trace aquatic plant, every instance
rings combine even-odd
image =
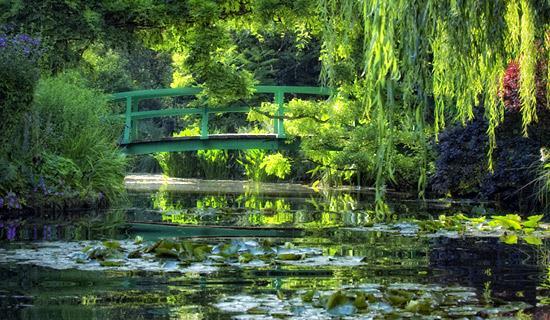
[[[277,177],[283,179],[290,173],[291,169],[291,164],[289,159],[284,157],[281,153],[277,153],[271,154],[265,157],[260,165],[260,168],[265,170],[268,175],[272,175]]]
[[[256,149],[249,149],[251,150],[246,150],[240,153],[240,157],[237,161],[244,169],[245,176],[253,181],[261,182],[266,180],[268,175],[262,166],[262,164],[265,160],[268,154],[266,150]]]
[[[440,215],[437,220],[416,221],[423,232],[434,233],[445,230],[450,231],[455,231],[461,234],[468,234],[474,236],[487,235],[499,236],[502,241],[508,244],[516,244],[520,238],[525,243],[538,246],[542,244],[542,239],[550,237],[550,226],[541,222],[545,215],[532,215],[523,220],[519,214],[494,215],[489,218],[484,216],[476,217],[468,217],[462,214],[458,214],[452,216]]]

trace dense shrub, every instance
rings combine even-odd
[[[494,153],[494,173],[489,172],[487,159],[488,141],[486,133],[488,125],[481,112],[477,112],[475,119],[465,126],[458,125],[447,129],[440,136],[440,140],[436,147],[438,155],[436,162],[436,171],[431,180],[431,189],[437,193],[445,195],[498,201],[503,207],[513,209],[531,209],[536,205],[535,186],[533,182],[536,178],[536,169],[540,159],[540,144],[538,139],[523,137],[521,133],[521,117],[508,114],[506,120],[497,130],[497,147]]]
[[[5,196],[6,201],[2,201],[4,206],[11,207],[20,207],[20,202],[16,192],[24,187],[27,182],[22,173],[30,170],[26,165],[30,159],[24,147],[29,146],[24,144],[24,132],[23,121],[26,114],[30,109],[33,98],[34,89],[37,83],[39,74],[36,61],[40,53],[38,49],[39,41],[26,35],[9,36],[0,32],[0,134],[0,199]]]
[[[37,89],[30,120],[32,145],[40,147],[34,150],[34,162],[40,175],[56,192],[79,191],[78,198],[83,201],[97,200],[103,198],[110,202],[114,201],[124,193],[125,158],[116,148],[116,140],[121,129],[109,122],[110,111],[104,95],[83,86],[83,82],[73,74],[67,74],[56,77],[42,80]]]
[[[38,80],[38,71],[36,65],[36,48],[39,44],[39,41],[26,35],[9,36],[0,34],[0,80],[0,112],[2,115],[2,121],[0,121],[0,132],[2,132],[2,147],[8,146],[7,142],[14,138],[9,134],[19,126],[25,112],[29,110],[32,102],[34,89]]]
[[[431,180],[431,187],[434,192],[441,194],[449,194],[453,196],[468,197],[476,197],[480,191],[481,182],[487,170],[487,165],[486,154],[488,142],[486,133],[487,127],[487,123],[478,112],[476,118],[465,127],[458,125],[447,129],[439,135],[439,143],[435,145],[438,156],[435,163],[436,170]]]

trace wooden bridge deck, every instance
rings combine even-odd
[[[300,144],[296,141],[291,141],[278,137],[277,134],[211,134],[206,137],[200,136],[172,137],[156,140],[143,140],[119,144],[125,153],[134,155],[161,152],[176,152],[185,151],[208,150],[214,149],[229,150],[263,149],[274,150],[296,150]]]

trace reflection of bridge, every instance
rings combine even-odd
[[[223,113],[247,113],[253,108],[249,106],[210,107],[192,108],[178,108],[142,111],[138,109],[139,102],[143,100],[166,97],[185,96],[195,96],[201,92],[200,88],[192,87],[169,89],[145,90],[116,93],[111,96],[112,101],[125,101],[126,107],[124,116],[125,120],[124,132],[121,146],[127,154],[144,154],[158,152],[192,151],[210,149],[230,149],[234,150],[253,149],[293,149],[297,147],[297,142],[289,143],[285,141],[286,137],[284,126],[284,118],[285,110],[284,103],[286,94],[322,95],[327,97],[331,92],[329,88],[315,87],[274,86],[255,86],[255,94],[270,94],[274,96],[274,102],[278,107],[273,117],[273,133],[265,134],[210,134],[208,129],[209,115]],[[140,140],[138,136],[137,121],[147,119],[172,116],[193,115],[201,115],[200,130],[200,136],[170,137],[152,141],[148,140]]]

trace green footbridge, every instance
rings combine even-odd
[[[272,95],[274,102],[278,107],[273,119],[273,132],[268,134],[229,133],[225,134],[210,134],[208,126],[210,114],[229,113],[248,113],[255,107],[249,106],[207,107],[193,108],[186,107],[155,110],[139,111],[139,101],[158,98],[184,96],[195,96],[201,92],[201,88],[193,87],[132,91],[116,93],[110,96],[110,101],[125,101],[125,114],[120,116],[124,118],[124,130],[120,146],[125,153],[134,155],[161,152],[172,152],[217,149],[231,150],[262,149],[276,150],[285,149],[296,149],[299,143],[296,139],[290,143],[286,138],[284,123],[285,113],[285,98],[290,95],[310,95],[329,96],[332,92],[330,88],[320,87],[280,86],[256,86],[254,94]],[[182,115],[197,115],[201,116],[200,129],[200,135],[181,137],[168,137],[156,140],[139,139],[137,121],[141,120]]]

